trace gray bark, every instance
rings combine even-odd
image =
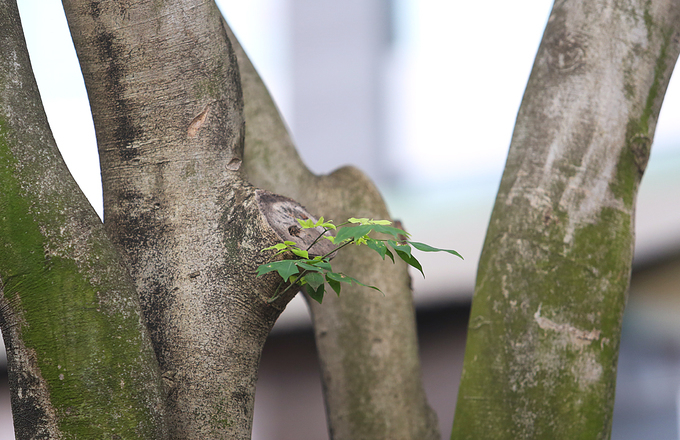
[[[646,165],[662,100],[680,48],[680,3],[667,0],[641,1],[556,1],[549,20],[520,109],[507,163],[492,216],[480,263],[469,327],[464,368],[452,435],[452,439],[606,439],[610,437],[620,332],[633,255],[635,198]]]
[[[269,305],[281,278],[274,274],[255,279],[255,269],[269,258],[261,249],[291,236],[279,236],[269,224],[276,221],[266,207],[304,212],[299,205],[258,190],[243,180],[240,169],[243,157],[244,124],[238,67],[215,3],[195,0],[163,2],[153,0],[130,3],[125,1],[95,2],[67,0],[63,1],[89,95],[99,146],[102,170],[105,225],[116,244],[123,249],[140,297],[168,394],[170,437],[180,439],[217,438],[250,439],[255,385],[261,350],[273,323],[293,295],[293,291]]]
[[[160,372],[144,325],[134,285],[96,215],[70,175],[51,134],[32,72],[15,1],[1,0],[0,5],[0,189],[0,294],[0,323],[8,355],[8,368],[15,433],[18,439],[51,438],[117,438],[161,439],[167,437]]]
[[[436,416],[427,403],[422,384],[410,280],[405,264],[379,260],[370,250],[356,248],[339,254],[332,264],[335,269],[381,289],[385,296],[358,286],[343,287],[342,296],[327,295],[322,305],[308,300],[312,311],[317,347],[319,354],[330,435],[334,440],[347,439],[439,439]],[[307,169],[299,157],[268,91],[234,37],[230,34],[238,58],[244,95],[246,122],[246,144],[244,166],[248,180],[257,186],[291,197],[303,204],[315,215],[340,222],[352,217],[388,219],[389,213],[377,189],[363,173],[352,167],[344,167],[327,176],[316,176]]]

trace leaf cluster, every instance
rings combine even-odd
[[[325,291],[325,285],[329,285],[338,296],[343,283],[355,283],[379,291],[379,287],[367,285],[346,274],[333,271],[330,260],[335,253],[349,245],[364,245],[378,253],[383,260],[387,255],[394,263],[395,255],[424,274],[422,266],[412,253],[412,247],[425,252],[445,252],[463,258],[459,253],[453,250],[435,248],[426,244],[407,240],[411,237],[406,231],[392,226],[390,221],[361,218],[351,218],[337,226],[331,221],[324,221],[322,216],[318,221],[297,219],[303,229],[320,228],[324,229],[307,249],[300,249],[295,242],[287,241],[262,249],[262,251],[274,250],[276,255],[287,253],[293,258],[268,263],[258,266],[257,277],[276,271],[283,280],[274,296],[268,301],[273,302],[283,294],[295,286],[299,287],[306,286],[306,292],[315,300],[321,304]],[[326,239],[332,242],[336,247],[326,255],[310,258],[309,249],[321,239]],[[373,238],[369,235],[374,232],[387,235],[392,238],[384,239]],[[278,292],[285,283],[289,283],[282,292]],[[337,232],[335,236],[327,233],[332,230]]]

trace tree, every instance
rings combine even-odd
[[[290,200],[253,188],[243,177],[243,105],[238,67],[219,12],[211,2],[135,3],[65,2],[65,8],[88,90],[100,148],[106,236],[83,198],[73,199],[74,185],[66,189],[43,183],[30,194],[18,192],[56,166],[62,174],[54,180],[70,182],[41,112],[13,1],[3,8],[4,57],[20,56],[20,68],[5,72],[4,84],[31,84],[7,93],[5,149],[10,161],[4,175],[17,189],[8,199],[32,200],[27,208],[5,217],[7,246],[34,257],[29,267],[17,266],[18,256],[8,254],[2,273],[8,305],[4,307],[9,366],[17,436],[29,438],[44,432],[89,436],[119,435],[158,438],[249,438],[257,367],[265,337],[292,294],[268,304],[278,283],[273,278],[256,279],[255,268],[266,260],[260,250],[285,238],[288,225],[274,219],[272,208],[304,213],[301,207]],[[388,300],[372,298],[365,292],[346,292],[347,301],[329,304],[317,314],[331,314],[322,333],[330,353],[325,364],[334,381],[327,386],[329,406],[339,421],[330,425],[334,432],[356,438],[378,435],[435,438],[437,432],[420,381],[412,304],[406,267],[347,260],[344,270],[382,288]],[[362,185],[368,180],[352,168],[314,182],[309,175],[309,192],[299,198],[316,211],[335,197],[335,206],[322,212],[337,218],[339,208],[356,216],[386,217],[386,211],[375,188]],[[80,280],[87,298],[76,301],[79,293],[58,282],[55,294],[76,322],[65,321],[48,301],[44,317],[31,321],[22,307],[41,300],[38,288],[24,293],[22,286],[43,281],[43,267],[55,259],[41,249],[63,249],[70,262],[67,275]],[[52,335],[61,335],[96,321],[108,339],[81,345],[70,339],[59,345],[48,339],[39,349],[26,336],[24,326],[42,332],[46,326],[39,319],[53,325]],[[117,298],[126,291],[124,316],[138,326],[117,323],[117,311],[96,306],[110,296]],[[139,358],[137,345],[122,344],[112,328],[133,331],[148,357]],[[40,405],[28,398],[22,375],[31,371]],[[108,397],[120,390],[145,398],[118,405]],[[79,246],[47,242],[45,236],[60,238],[72,229]],[[124,351],[100,357],[90,349],[109,343]],[[147,370],[147,377],[135,377],[153,390],[147,392],[115,369],[134,375]],[[36,232],[32,247],[18,241],[29,224]],[[85,374],[70,370],[75,360],[65,345],[76,351]],[[38,140],[24,139],[26,126],[41,128]],[[40,172],[15,165],[33,161],[43,158]],[[86,257],[102,266],[93,276],[81,260]],[[124,286],[114,290],[100,283],[105,274]],[[323,186],[341,188],[328,196],[322,197]],[[26,144],[35,147],[30,156],[18,152]],[[36,213],[50,219],[53,231],[48,230]],[[57,195],[65,201],[61,206],[46,202]],[[60,402],[52,396],[63,388],[67,396]],[[90,317],[77,313],[84,305],[95,315]],[[86,237],[100,236],[102,243],[92,244]],[[32,371],[18,361],[31,358]],[[36,114],[14,112],[27,106]],[[83,224],[86,217],[88,229],[64,224]],[[151,343],[157,359],[149,358]],[[112,267],[120,267],[117,276],[111,275]],[[96,370],[85,360],[96,359]],[[252,115],[250,129],[259,125]],[[70,217],[51,220],[66,212]],[[378,338],[381,350],[374,350]]]
[[[581,2],[557,0],[551,14],[517,118],[509,154],[482,252],[470,320],[464,367],[452,435],[452,439],[513,438],[605,439],[610,437],[620,332],[633,258],[634,215],[637,190],[647,162],[661,103],[680,49],[680,3],[669,1]]]
[[[250,438],[256,372],[264,340],[291,294],[268,304],[278,285],[276,277],[255,278],[255,268],[266,260],[260,249],[291,237],[282,212],[341,219],[353,216],[385,218],[389,215],[377,191],[357,169],[343,168],[328,176],[313,176],[300,161],[269,95],[212,2],[184,1],[90,2],[63,0],[88,92],[99,143],[104,194],[104,225],[72,182],[49,131],[32,75],[14,1],[0,0],[0,176],[2,188],[0,278],[3,292],[0,317],[8,358],[17,438],[53,437],[132,438]],[[525,94],[480,267],[453,438],[607,438],[610,427],[620,324],[632,255],[632,225],[636,190],[646,162],[661,101],[679,50],[679,6],[667,0],[629,2],[556,2]],[[333,439],[437,439],[435,418],[422,392],[409,279],[404,266],[370,260],[357,249],[333,262],[335,267],[383,290],[385,298],[355,289],[311,307],[322,367],[329,426]]]

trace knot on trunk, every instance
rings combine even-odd
[[[335,247],[329,240],[323,239],[316,241],[320,234],[324,233],[324,229],[320,227],[306,229],[301,227],[297,219],[305,220],[310,219],[316,222],[316,218],[297,202],[289,198],[259,189],[256,192],[259,209],[271,228],[282,241],[292,241],[301,249],[308,250],[310,256],[321,256],[332,252]],[[330,231],[324,234],[330,236]]]

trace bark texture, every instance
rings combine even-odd
[[[138,298],[132,282],[96,214],[74,182],[59,153],[49,128],[32,72],[15,2],[2,0],[0,4],[0,189],[0,293],[0,323],[8,355],[8,368],[16,439],[103,438],[162,439],[168,437],[163,418],[164,404],[160,374],[148,334],[142,321]]]
[[[439,439],[436,416],[427,403],[422,384],[410,280],[405,264],[380,260],[368,250],[356,248],[340,253],[333,263],[334,269],[348,274],[366,283],[380,287],[385,296],[357,286],[343,286],[342,297],[327,294],[322,305],[309,301],[322,371],[322,377],[330,435],[335,440]],[[344,167],[326,176],[316,176],[307,169],[297,153],[278,111],[261,79],[234,37],[230,34],[238,58],[244,96],[246,124],[246,144],[244,164],[247,179],[255,185],[293,198],[308,208],[313,214],[340,222],[350,217],[389,218],[389,213],[377,189],[363,173],[352,167]]]
[[[63,1],[89,95],[100,150],[106,229],[125,254],[138,291],[167,390],[171,437],[179,439],[217,438],[250,439],[256,378],[262,346],[270,330],[292,293],[268,305],[280,280],[275,273],[256,280],[255,269],[269,257],[260,250],[284,239],[271,226],[273,212],[267,212],[265,206],[306,212],[291,200],[265,203],[272,196],[254,188],[241,178],[244,131],[240,80],[236,60],[223,27],[220,13],[213,1],[191,0],[169,1]]]
[[[606,439],[610,437],[620,333],[633,256],[635,203],[638,186],[646,165],[661,103],[680,48],[680,3],[668,0],[604,2],[569,1],[555,1],[518,116],[510,151],[484,245],[471,314],[463,374],[451,439]]]

